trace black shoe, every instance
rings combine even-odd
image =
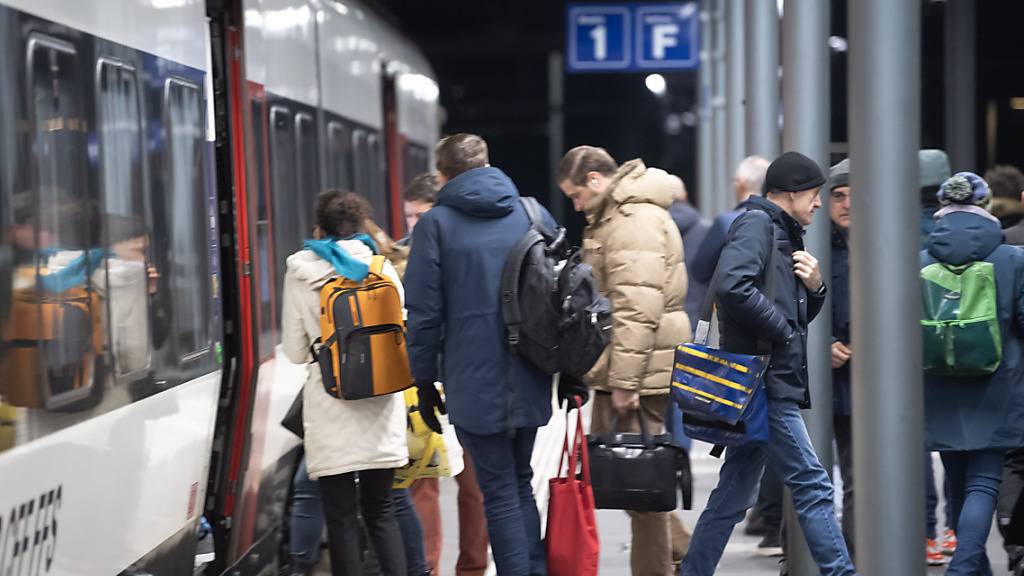
[[[780,569],[779,576],[789,576],[788,565],[787,560],[784,555],[779,561],[779,565]]]
[[[783,553],[780,537],[778,531],[776,530],[766,534],[758,545],[756,552],[759,555],[767,557],[780,557]]]
[[[744,534],[750,536],[764,536],[768,532],[766,524],[763,518],[752,511],[747,520],[744,530]]]

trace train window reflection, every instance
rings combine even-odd
[[[386,187],[386,175],[383,142],[381,137],[377,134],[369,134],[366,142],[367,152],[366,156],[368,173],[367,189],[363,192],[367,197],[373,209],[375,219],[379,222],[390,223]]]
[[[210,342],[209,286],[206,248],[208,244],[205,199],[202,171],[202,144],[203,132],[201,94],[198,86],[170,78],[165,85],[165,104],[168,140],[167,151],[167,176],[170,183],[167,216],[170,222],[170,245],[166,247],[169,268],[166,273],[170,280],[173,309],[173,323],[180,359],[190,359],[208,351]]]
[[[354,185],[351,167],[352,139],[349,128],[339,121],[331,121],[328,125],[328,147],[329,151],[326,164],[328,183],[328,187],[350,190]]]
[[[32,190],[14,194],[14,244],[12,289],[9,317],[3,318],[2,341],[19,343],[7,352],[0,367],[0,395],[9,404],[22,407],[72,410],[94,405],[102,393],[103,339],[102,310],[92,277],[102,263],[102,251],[98,245],[85,165],[87,124],[83,116],[78,55],[70,44],[34,33],[28,41],[28,79],[32,125]]]
[[[296,157],[296,133],[293,115],[282,107],[276,106],[271,109],[271,156],[270,161],[271,171],[273,207],[273,226],[275,257],[275,285],[278,289],[275,301],[275,310],[280,310],[287,257],[296,250],[300,239],[309,232],[300,231],[300,205],[301,201],[297,184]]]
[[[298,249],[303,239],[309,237],[312,226],[313,205],[319,190],[319,168],[318,155],[319,147],[316,126],[312,116],[308,113],[298,113],[295,118],[297,179],[299,204],[298,209],[298,237],[283,239],[290,243],[292,247],[286,251],[286,255],[291,253]]]
[[[103,222],[105,245],[109,250],[105,259],[106,271],[97,280],[107,305],[108,340],[116,373],[120,378],[132,378],[145,375],[151,364],[150,295],[156,291],[155,279],[158,275],[148,248],[151,236],[145,223],[142,134],[135,68],[110,60],[101,60],[98,69],[98,109],[102,203],[105,212]]]

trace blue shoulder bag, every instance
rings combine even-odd
[[[714,296],[719,274],[717,267],[703,304],[693,343],[680,344],[676,349],[671,386],[671,397],[682,409],[685,435],[715,445],[712,455],[720,456],[726,446],[735,446],[768,441],[767,398],[764,379],[770,358],[771,344],[766,340],[758,340],[758,355],[734,353],[707,346],[710,322],[714,307]],[[776,249],[773,225],[770,231],[770,250],[763,273],[764,291],[770,302],[773,296],[771,273]]]

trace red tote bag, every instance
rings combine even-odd
[[[558,470],[558,477],[549,480],[550,492],[547,527],[548,576],[597,576],[600,546],[595,516],[595,505],[590,479],[588,451],[582,424],[582,418],[577,418],[576,432],[571,453],[569,447],[570,432],[567,413],[566,435]],[[582,457],[582,480],[576,478],[578,455]],[[563,477],[561,468],[568,454],[568,469]],[[577,412],[580,404],[575,401]]]

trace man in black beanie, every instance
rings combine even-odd
[[[712,289],[718,302],[721,350],[755,355],[769,345],[771,358],[764,378],[768,401],[769,441],[728,447],[718,483],[697,525],[681,573],[687,576],[712,576],[734,527],[754,503],[758,481],[766,464],[777,473],[791,491],[799,520],[811,552],[823,575],[844,576],[855,574],[843,535],[834,513],[832,485],[811,444],[799,409],[810,407],[806,355],[807,326],[823,307],[826,291],[816,259],[804,249],[803,234],[821,203],[818,192],[826,180],[819,166],[798,152],[786,152],[768,167],[762,197],[752,197],[739,206],[744,212],[735,219],[719,261]]]

